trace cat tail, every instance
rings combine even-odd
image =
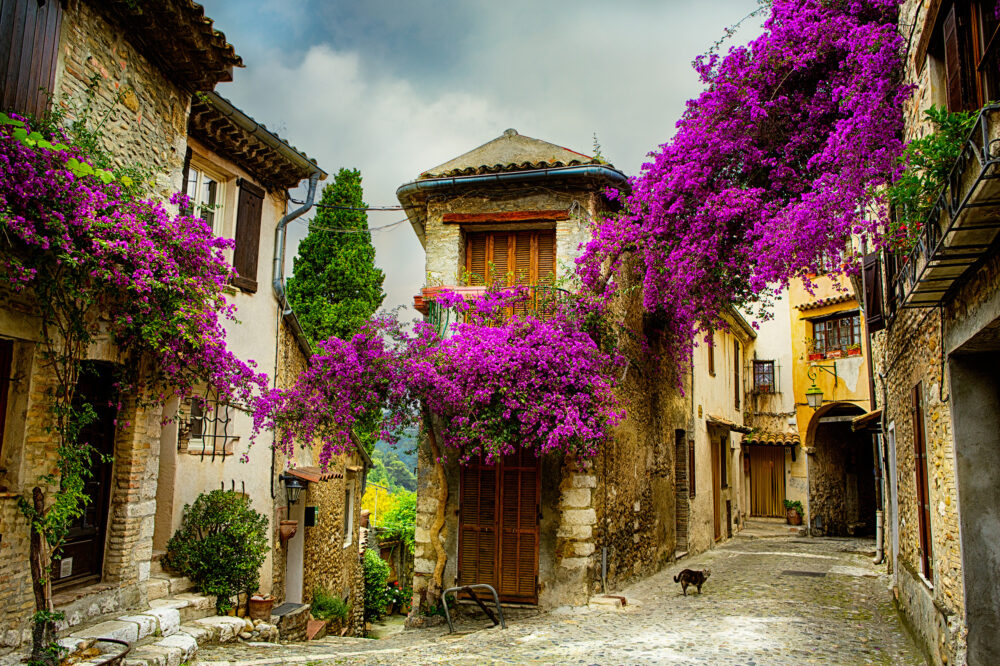
[[[680,577],[679,575],[675,575],[673,579],[675,583],[680,581]]]

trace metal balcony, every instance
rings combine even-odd
[[[482,296],[487,292],[487,287],[483,286],[473,287],[440,287],[424,288],[414,299],[414,307],[427,317],[427,321],[434,326],[440,335],[446,335],[451,324],[459,320],[460,315],[451,309],[440,306],[435,299],[435,293],[444,288],[460,294],[468,301]],[[527,299],[506,308],[507,312],[503,319],[512,317],[529,315],[544,320],[556,315],[559,303],[564,302],[569,294],[567,290],[550,286],[536,285],[527,287]]]
[[[899,308],[938,307],[955,283],[975,264],[989,252],[1000,231],[1000,105],[992,104],[983,108],[950,174],[945,188],[922,228],[916,245],[899,268],[892,285]]]

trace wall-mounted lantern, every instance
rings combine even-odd
[[[298,501],[300,493],[306,487],[302,480],[295,476],[290,474],[281,474],[278,481],[284,482],[287,505],[289,509]]]
[[[836,363],[833,364],[811,364],[807,372],[807,376],[812,380],[812,385],[806,389],[805,393],[807,402],[810,407],[815,410],[819,409],[822,405],[823,401],[823,391],[816,384],[817,375],[816,370],[822,370],[834,376],[834,386],[837,387],[837,380]]]

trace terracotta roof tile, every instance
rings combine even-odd
[[[798,433],[777,433],[755,430],[743,437],[742,443],[749,445],[761,445],[788,446],[801,444]]]
[[[829,297],[817,299],[817,300],[801,304],[795,307],[801,311],[815,309],[826,306],[843,303],[850,301],[855,300],[855,295],[848,293],[844,293]]]

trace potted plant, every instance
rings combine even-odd
[[[857,356],[861,355],[861,347],[860,343],[855,343],[850,345],[846,348],[847,356]]]
[[[833,350],[827,350],[825,356],[828,359],[836,359],[841,358],[844,354],[844,350],[840,349],[835,349]]]
[[[822,360],[824,357],[823,351],[818,349],[814,339],[810,338],[805,338],[805,343],[807,351],[808,359],[810,361]]]
[[[322,587],[314,590],[311,605],[311,614],[316,619],[326,622],[328,634],[334,635],[339,634],[348,626],[349,608],[345,601]]]
[[[800,501],[798,500],[790,501],[792,500],[784,499],[784,506],[786,510],[786,519],[788,524],[793,525],[801,525],[804,510]]]
[[[265,622],[269,621],[274,602],[274,598],[269,595],[257,595],[255,594],[250,596],[248,604],[248,615],[251,620],[260,620]]]

